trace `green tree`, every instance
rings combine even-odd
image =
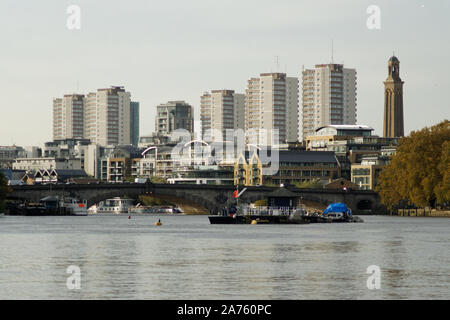
[[[150,182],[152,183],[159,184],[163,184],[168,183],[167,179],[162,177],[157,176],[153,176],[150,178]]]
[[[320,181],[316,180],[311,180],[313,181],[308,181],[297,183],[294,185],[298,188],[310,188],[315,189],[319,188],[319,189],[323,188],[322,182],[321,184]]]
[[[167,205],[171,205],[171,203],[167,201],[156,197],[144,195],[140,195],[139,197],[139,201],[145,206],[156,206]]]
[[[3,211],[5,207],[5,200],[7,195],[10,191],[10,189],[8,185],[7,180],[3,173],[1,171],[0,174],[0,212],[4,212]]]
[[[445,202],[450,200],[449,187],[450,189],[450,169],[449,165],[450,161],[450,122],[446,120],[437,125],[417,131],[414,131],[407,137],[400,139],[396,154],[392,158],[389,164],[383,168],[378,179],[376,190],[380,195],[382,203],[391,209],[402,201],[406,201],[417,206],[427,206]]]

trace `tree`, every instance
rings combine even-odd
[[[151,176],[150,181],[151,183],[160,184],[164,184],[168,183],[167,179],[163,177],[155,176]]]
[[[396,154],[392,158],[389,164],[384,167],[379,176],[376,190],[380,195],[382,203],[390,209],[404,201],[417,206],[433,206],[437,203],[442,204],[450,200],[450,122],[446,120],[430,128],[426,127],[418,131],[414,131],[407,137],[400,139]]]
[[[308,188],[315,189],[319,188],[319,189],[323,188],[323,184],[318,180],[313,180],[309,181],[306,181],[298,183],[295,184],[297,188]]]
[[[450,197],[450,141],[446,141],[443,145],[441,157],[441,161],[439,162],[438,167],[439,172],[442,176],[441,182],[435,186],[435,192],[438,204],[442,204],[449,201]]]
[[[145,206],[158,206],[167,205],[171,205],[173,204],[167,201],[156,197],[145,195],[140,195],[139,197],[139,201]]]
[[[7,180],[3,173],[1,171],[0,174],[0,212],[4,212],[3,211],[5,207],[5,200],[7,195],[10,191]]]

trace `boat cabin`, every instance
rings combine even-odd
[[[271,207],[288,207],[290,208],[299,206],[298,205],[300,196],[297,194],[285,188],[281,188],[276,190],[271,194],[267,197],[268,201],[268,206]]]

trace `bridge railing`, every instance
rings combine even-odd
[[[289,215],[294,212],[298,209],[300,209],[301,208],[293,207],[285,207],[263,206],[256,206],[254,207],[248,206],[243,208],[243,214],[246,215]]]

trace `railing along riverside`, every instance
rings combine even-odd
[[[294,212],[298,209],[300,209],[301,208],[293,207],[277,207],[261,206],[257,206],[255,207],[244,207],[243,210],[243,214],[246,215],[289,215]]]

